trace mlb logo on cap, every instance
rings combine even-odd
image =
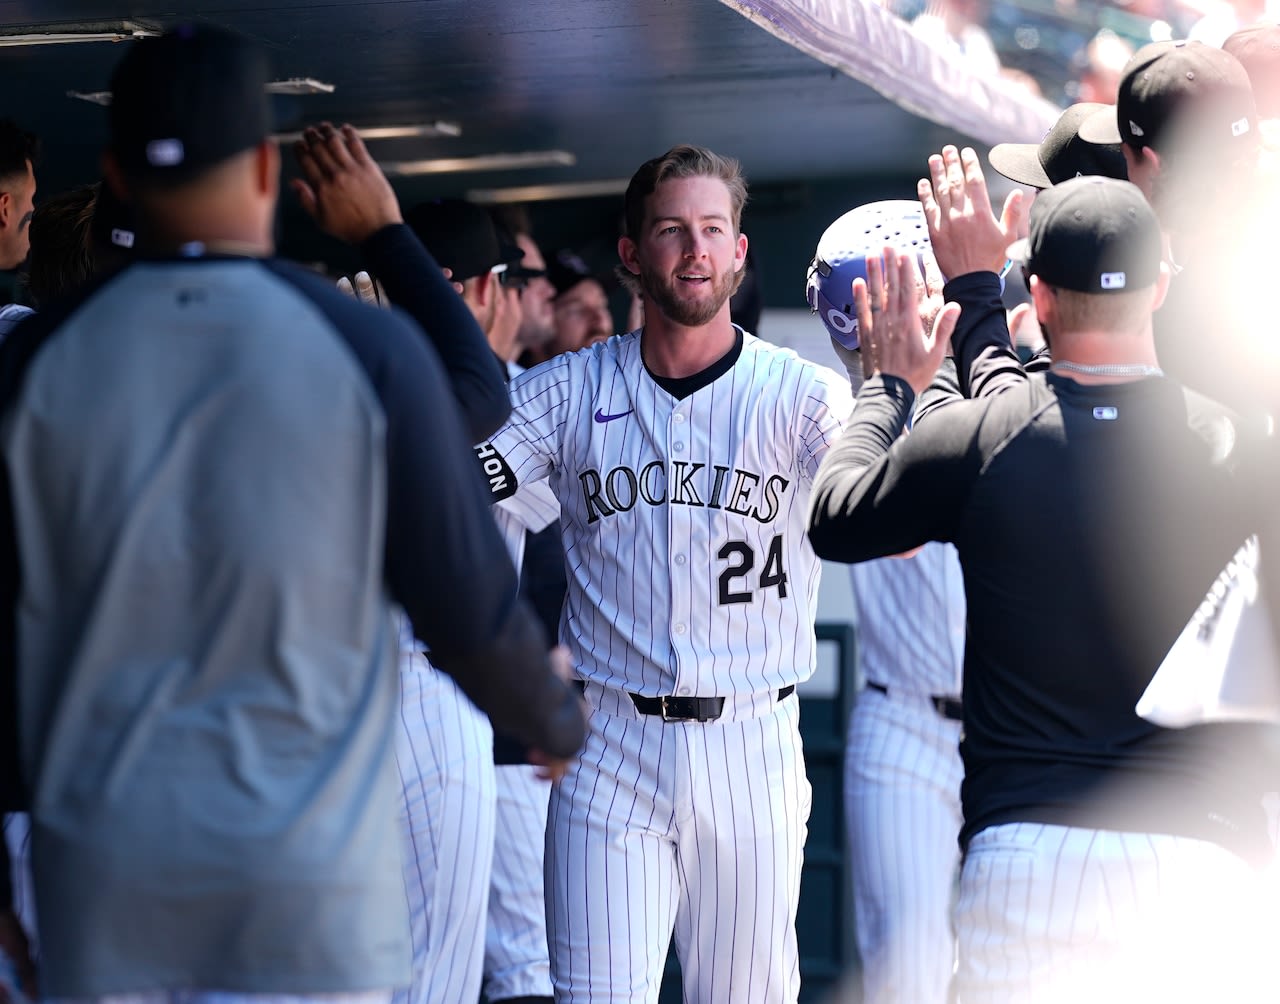
[[[1100,287],[1104,290],[1124,289],[1126,282],[1126,276],[1124,272],[1103,272],[1100,277]]]
[[[146,147],[146,158],[149,164],[156,167],[171,167],[182,163],[184,156],[184,150],[182,142],[176,139],[162,139],[149,142]]]

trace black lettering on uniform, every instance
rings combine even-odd
[[[475,453],[481,464],[484,476],[488,484],[494,501],[510,498],[516,493],[518,483],[513,471],[499,452],[488,441],[474,446]]]
[[[622,512],[630,511],[634,506],[638,498],[638,485],[635,473],[629,467],[621,466],[610,471],[605,480],[605,490],[609,501],[616,510]],[[627,487],[628,497],[625,502],[619,498],[617,490],[618,475],[623,477]]]
[[[708,505],[709,508],[718,509],[722,508],[720,498],[722,489],[724,484],[725,476],[728,472],[729,468],[719,465],[714,465],[714,469],[716,474]]]
[[[706,464],[698,463],[690,465],[683,461],[673,461],[673,466],[676,479],[671,497],[671,504],[684,504],[700,507],[704,505],[690,481],[697,472],[705,468]],[[686,467],[690,467],[687,473],[682,470]]]
[[[755,519],[762,523],[771,522],[778,514],[780,507],[780,495],[789,487],[789,481],[780,475],[775,474],[768,478],[763,489],[764,502],[769,506],[767,513],[763,513],[758,505],[753,515]]]
[[[579,475],[588,514],[588,525],[603,517],[614,515],[614,510],[607,505],[600,497],[602,483],[598,472],[590,468]]]
[[[662,462],[658,460],[653,460],[642,469],[639,476],[639,489],[641,497],[650,505],[656,506],[666,502],[665,483],[665,474]],[[650,486],[650,476],[656,473],[663,476],[662,494],[658,495]]]
[[[747,502],[753,488],[759,483],[760,479],[758,475],[735,468],[736,478],[725,510],[740,515],[749,515],[749,508],[737,508]],[[747,484],[748,478],[752,484]]]

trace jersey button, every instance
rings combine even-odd
[[[683,636],[686,632],[686,625],[682,623],[678,623],[674,625],[674,630],[677,635]]]
[[[678,453],[683,452],[684,448],[684,442],[677,442],[673,444],[673,448],[674,452]]]
[[[687,687],[680,687],[677,693],[681,696],[687,696],[691,694],[691,688]]]
[[[684,566],[687,560],[684,554],[677,554],[674,559],[676,566]]]
[[[685,416],[681,413],[676,413],[673,418],[673,421],[677,424],[683,424],[685,420]]]

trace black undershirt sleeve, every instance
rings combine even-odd
[[[407,225],[395,224],[381,229],[364,242],[360,249],[370,271],[378,278],[392,303],[406,312],[424,332],[443,364],[454,397],[463,416],[470,442],[482,442],[500,428],[510,414],[511,406],[506,390],[505,371],[494,355],[472,313],[429,252]]]
[[[824,559],[850,563],[903,553],[932,540],[953,540],[956,522],[981,463],[977,458],[977,426],[982,407],[969,401],[941,410],[906,436],[901,435],[915,399],[910,387],[900,378],[875,376],[864,384],[844,434],[825,456],[815,482],[809,521],[809,536],[816,554]]]
[[[966,398],[989,397],[1025,383],[1027,376],[1010,338],[1005,311],[1000,294],[999,278],[994,273],[978,272],[957,277],[944,286],[943,294],[946,301],[959,303],[962,310],[951,339],[960,391]]]

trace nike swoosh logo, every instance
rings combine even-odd
[[[623,418],[633,413],[634,408],[620,413],[606,415],[603,410],[598,408],[593,417],[597,423],[606,423],[618,419]]]

